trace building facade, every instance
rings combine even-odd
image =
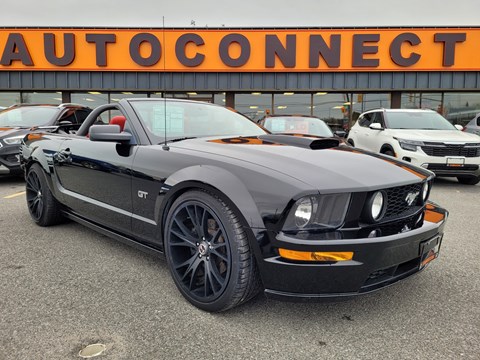
[[[318,116],[333,125],[347,127],[361,112],[375,108],[428,108],[436,110],[455,123],[464,124],[480,111],[480,28],[347,28],[219,29],[191,28],[185,29],[91,28],[0,28],[0,107],[19,103],[50,103],[73,102],[92,107],[126,97],[175,97],[207,101],[231,107],[256,120],[268,114],[306,114]]]

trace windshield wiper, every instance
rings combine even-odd
[[[178,138],[170,139],[166,141],[167,143],[171,142],[175,142],[191,139],[195,139],[198,137],[193,137],[194,136],[190,137],[182,137]],[[159,145],[163,144],[166,142],[162,142],[160,143],[159,144]]]

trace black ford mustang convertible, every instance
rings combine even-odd
[[[76,132],[33,133],[26,136],[22,146],[21,163],[26,175],[26,194],[29,212],[39,226],[48,226],[69,218],[122,241],[157,254],[164,254],[175,284],[186,299],[199,308],[209,311],[222,311],[243,303],[262,290],[270,297],[301,300],[352,296],[382,288],[421,270],[438,255],[447,214],[445,210],[428,201],[433,176],[431,172],[391,158],[365,152],[348,146],[339,139],[290,134],[271,134],[241,115],[220,106],[190,101],[151,99],[131,99],[97,107]]]

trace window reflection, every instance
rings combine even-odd
[[[21,99],[20,92],[0,92],[0,106],[3,107],[8,107],[14,104],[20,103]]]
[[[166,97],[168,98],[187,99],[191,100],[202,101],[212,103],[213,101],[213,94],[209,93],[185,92],[187,93],[166,93]]]
[[[22,103],[39,104],[62,104],[62,96],[61,92],[22,92]]]
[[[436,111],[440,113],[443,111],[441,106],[442,102],[442,93],[417,93],[411,92],[409,93],[402,93],[401,98],[401,108],[412,109],[430,109]]]
[[[459,124],[464,126],[471,120],[480,112],[480,93],[444,93],[444,99],[443,114],[448,120],[454,124]]]
[[[320,92],[313,94],[313,115],[323,120],[331,127],[335,130],[346,127],[348,125],[349,115],[350,94],[344,93],[328,93]]]
[[[93,108],[108,103],[108,93],[92,92],[94,91],[86,93],[71,93],[71,102],[79,104]]]
[[[225,92],[221,93],[214,94],[214,103],[218,105],[225,106],[226,104],[226,97]]]
[[[256,92],[249,94],[235,94],[235,109],[239,112],[247,116],[254,121],[258,121],[266,115],[272,113],[272,94],[266,94],[258,92]]]
[[[298,94],[291,92],[286,92],[282,94],[274,94],[274,104],[273,113],[278,115],[279,114],[292,114],[311,115],[311,94]]]
[[[119,93],[110,93],[110,102],[118,102],[122,99],[135,98],[147,98],[147,93],[138,93],[126,92],[123,92]]]
[[[385,108],[391,108],[391,98],[389,93],[354,93],[352,98],[353,102],[352,108],[354,113],[360,114],[366,111],[374,109]]]

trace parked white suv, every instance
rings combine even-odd
[[[414,164],[428,169],[440,176],[456,177],[460,183],[474,185],[480,182],[480,136],[460,131],[461,127],[456,127],[435,111],[429,110],[394,109],[376,109],[361,114],[349,133],[347,141],[352,145],[359,148],[396,157]]]

